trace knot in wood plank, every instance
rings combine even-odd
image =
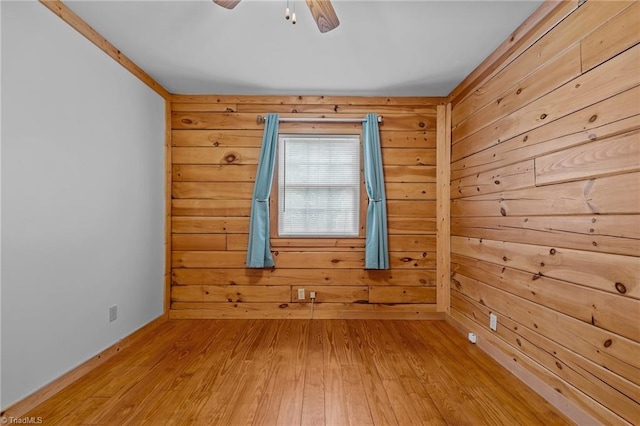
[[[617,282],[616,281],[615,286],[616,289],[619,293],[624,294],[627,292],[626,286],[622,283],[621,282]]]

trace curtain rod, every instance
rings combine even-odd
[[[333,118],[329,117],[317,118],[306,117],[308,118],[300,117],[280,117],[278,122],[308,122],[312,123],[319,122],[347,123],[360,123],[366,120],[366,118]],[[260,124],[264,123],[267,118],[259,114],[257,117],[257,123]],[[378,115],[378,121],[379,123],[383,121],[383,117]]]

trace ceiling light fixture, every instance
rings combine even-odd
[[[293,10],[291,22],[295,25],[297,21],[296,18],[296,11],[295,13],[296,7],[295,0],[292,0],[293,4]]]
[[[338,27],[340,23],[335,11],[331,3],[331,0],[305,0],[308,7],[321,33],[326,33]],[[213,0],[214,3],[227,9],[233,9],[242,0]],[[293,0],[293,14],[289,7],[289,0],[287,0],[287,5],[285,13],[285,19],[287,20],[291,19],[292,24],[297,23],[295,7],[296,9],[295,0]]]

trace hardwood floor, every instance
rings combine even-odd
[[[443,321],[307,320],[172,320],[162,325],[152,338],[137,347],[131,346],[26,415],[41,417],[45,425],[165,425],[233,425],[256,424],[305,425],[454,425],[534,425],[571,424],[550,405]]]

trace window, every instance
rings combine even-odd
[[[358,135],[335,136],[323,135],[280,135],[278,147],[278,235],[284,237],[355,237],[359,236],[360,196],[360,141]]]

